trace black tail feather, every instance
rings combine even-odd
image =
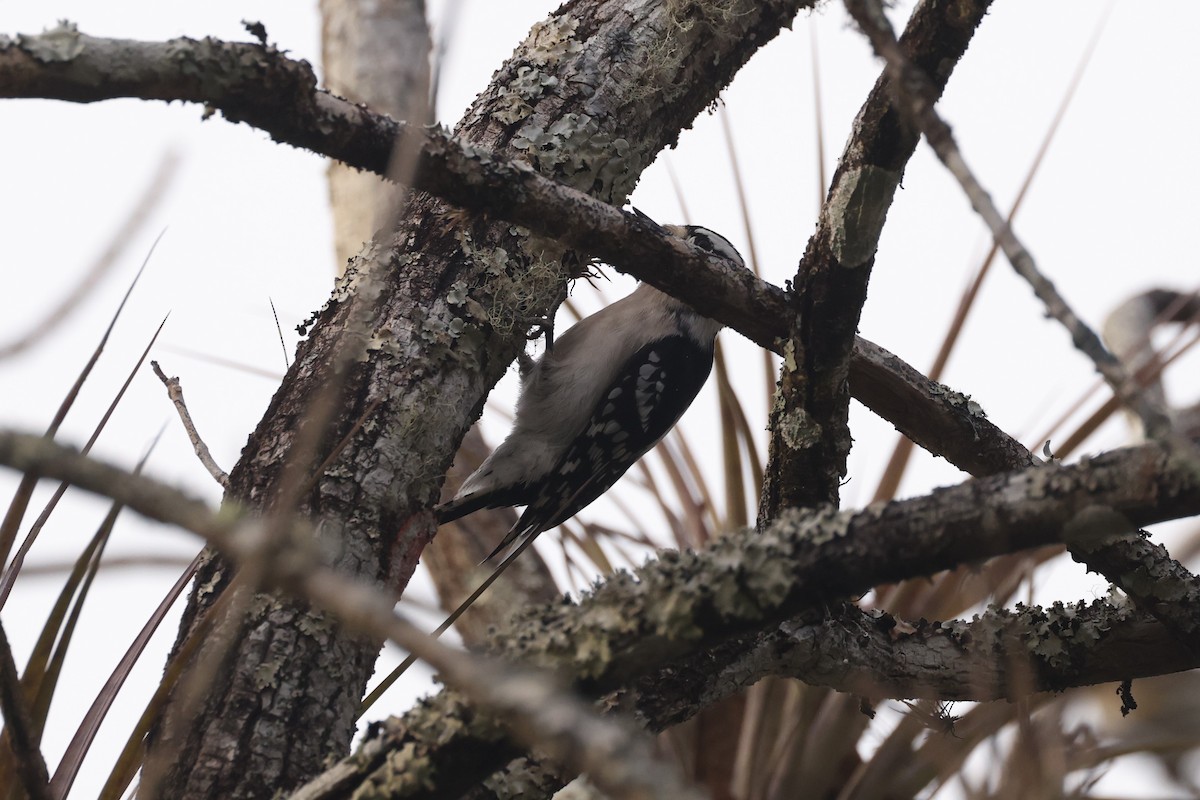
[[[487,507],[496,507],[504,504],[492,502],[494,498],[490,495],[483,492],[453,499],[434,508],[434,512],[437,517],[439,524],[444,524],[458,519],[466,515]]]

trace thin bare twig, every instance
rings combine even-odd
[[[289,357],[287,351],[287,347],[283,336],[278,314],[272,299],[268,297],[278,335],[285,364],[285,370],[290,367]]]
[[[1086,71],[1114,5],[1111,1],[1092,34],[1061,101],[1032,161],[1006,218],[1011,225],[1035,179]],[[939,381],[963,329],[997,254],[998,244],[994,239],[990,249],[976,270],[970,283],[962,295],[927,376],[935,381]],[[913,440],[901,436],[884,469],[882,477],[873,497],[873,503],[895,497],[913,449]]]
[[[1142,393],[1117,358],[1105,348],[1099,337],[1072,309],[1050,280],[1039,271],[1032,256],[1015,234],[1010,225],[967,165],[949,127],[934,108],[935,92],[928,76],[904,55],[879,0],[845,0],[845,5],[871,43],[877,54],[885,59],[892,82],[899,96],[899,107],[918,127],[938,157],[960,184],[976,212],[989,228],[1016,272],[1029,283],[1049,314],[1061,323],[1071,336],[1075,346],[1089,358],[1117,395],[1142,421],[1150,438],[1172,438],[1170,421],[1165,412]]]
[[[229,489],[229,478],[227,473],[220,468],[212,457],[209,449],[197,431],[185,403],[179,377],[168,377],[163,371],[157,361],[151,361],[152,369],[167,389],[168,394],[178,413],[196,454],[202,464],[213,478],[225,489]]]

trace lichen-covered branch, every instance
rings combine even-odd
[[[965,472],[976,477],[1025,468],[1038,462],[1024,446],[990,422],[980,404],[965,395],[930,379],[889,351],[865,339],[856,338],[849,373],[850,394],[881,417],[893,423],[898,431],[933,454],[942,457]]]
[[[771,413],[770,456],[759,511],[760,524],[765,524],[785,508],[837,502],[851,442],[848,420],[849,396],[847,381],[857,328],[880,235],[894,195],[918,142],[918,135],[893,108],[886,73],[880,77],[858,113],[820,213],[817,230],[810,239],[794,280],[792,330],[788,331],[779,384]],[[990,5],[991,0],[924,0],[915,7],[902,38],[902,46],[913,61],[930,67],[939,92],[945,87]]]
[[[610,263],[688,300],[699,310],[724,322],[762,346],[772,347],[780,329],[771,323],[788,315],[782,291],[697,249],[610,204],[612,197],[600,198],[534,170],[529,164],[440,129],[402,123],[319,89],[309,64],[289,59],[273,47],[210,39],[149,42],[95,38],[66,25],[37,36],[0,37],[0,97],[42,97],[86,103],[119,97],[198,102],[218,110],[230,121],[251,124],[282,142],[321,153],[358,168],[385,175],[398,140],[406,139],[418,155],[411,186],[461,207],[489,213]],[[602,160],[605,181],[619,178],[621,200],[631,188],[646,156],[628,150],[629,142],[616,142],[610,153],[582,153],[572,158]],[[518,140],[517,149],[584,144],[569,138],[588,135],[590,119],[575,118],[579,131],[528,127],[529,140]],[[533,80],[537,71],[519,74],[519,83],[501,102],[526,105],[525,94],[550,94]],[[505,110],[497,121],[512,121],[517,111]],[[795,10],[810,2],[774,3]]]
[[[794,677],[805,683],[850,692],[872,703],[886,698],[972,701],[1021,700],[1032,694],[1125,680],[1130,675],[1166,674],[1200,667],[1200,658],[1179,645],[1164,626],[1129,605],[1099,600],[1086,604],[990,609],[970,620],[907,623],[880,611],[865,612],[850,603],[830,604],[765,631],[741,635],[643,677],[600,703],[632,710],[649,731],[663,731],[768,677]],[[471,800],[550,797],[552,790],[534,796],[527,786],[562,786],[565,780],[546,762],[525,760],[512,763],[487,781],[490,791],[470,793]],[[356,766],[349,759],[330,772],[348,781]],[[326,792],[308,800],[341,796]]]
[[[952,391],[931,380],[877,346],[861,340],[856,345],[856,359],[852,362],[851,389],[855,396],[870,391],[874,400],[873,409],[886,419],[903,419],[896,427],[915,442],[941,442],[945,448],[944,452],[924,445],[977,478],[1025,468],[1039,462],[1022,444],[992,426],[982,415],[982,410],[967,396]],[[1200,581],[1184,566],[1172,558],[1165,548],[1151,541],[1146,534],[1131,529],[1123,535],[1100,540],[1067,541],[1072,557],[1106,578],[1178,635],[1182,644],[1200,655],[1200,621],[1191,609],[1200,608]]]
[[[1054,691],[1200,667],[1200,657],[1181,646],[1165,626],[1128,604],[1116,606],[1099,599],[1089,604],[1057,605],[1047,608],[1018,606],[1016,610],[991,609],[971,620],[907,623],[881,611],[865,612],[850,604],[827,607],[822,616],[808,615],[755,635],[739,638],[668,666],[634,684],[635,698],[630,701],[650,730],[660,730],[689,718],[698,710],[767,676],[785,676],[869,698],[918,698],[967,701],[1014,700],[1034,692]]]

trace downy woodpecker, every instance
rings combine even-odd
[[[643,283],[633,293],[572,326],[523,376],[514,425],[507,438],[462,485],[454,499],[436,509],[441,524],[482,508],[523,505],[527,508],[489,559],[513,542],[555,527],[598,498],[673,427],[704,385],[713,365],[715,337],[722,325],[695,312],[688,305]],[[744,268],[742,257],[725,238],[700,226],[663,226],[667,231]]]

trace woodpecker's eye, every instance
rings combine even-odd
[[[687,240],[693,244],[714,254],[729,259],[741,267],[745,266],[743,259],[730,242],[720,235],[706,228],[699,226],[686,226],[687,234]]]

